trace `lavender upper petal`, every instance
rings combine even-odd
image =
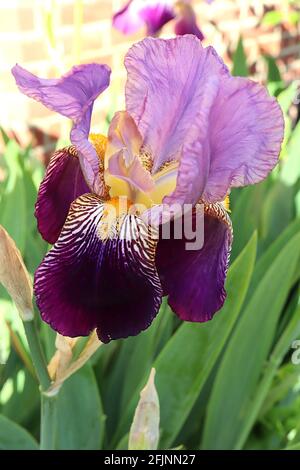
[[[284,125],[281,111],[276,99],[269,96],[264,87],[247,79],[231,76],[220,57],[212,47],[203,48],[200,41],[191,34],[169,40],[147,38],[130,49],[125,60],[128,76],[126,88],[126,99],[127,109],[134,119],[144,140],[144,145],[150,149],[154,161],[153,172],[157,171],[165,162],[172,160],[180,160],[176,190],[165,198],[164,203],[195,203],[201,198],[209,202],[222,201],[231,187],[255,183],[265,178],[278,161],[283,134]]]
[[[256,183],[264,179],[277,163],[279,156],[284,133],[284,123],[282,111],[276,99],[269,96],[265,87],[248,79],[237,77],[230,77],[222,81],[210,118],[210,131],[209,136],[211,151],[209,175],[203,195],[203,199],[212,202],[223,200],[231,187],[243,186]]]
[[[181,203],[188,202],[197,203],[204,189],[209,171],[210,159],[209,131],[210,115],[223,77],[228,75],[228,70],[216,56],[212,48],[204,49],[198,39],[192,34],[168,40],[147,38],[130,49],[125,59],[125,63],[128,73],[126,88],[126,103],[128,111],[134,119],[143,138],[145,147],[151,150],[154,162],[153,172],[157,171],[166,162],[173,160],[180,160],[178,176],[178,188],[170,197]],[[166,202],[173,202],[169,198]]]
[[[18,65],[13,68],[12,72],[15,78],[20,91],[32,98],[42,103],[47,107],[73,120],[73,127],[71,133],[71,141],[77,148],[79,152],[79,157],[83,173],[87,182],[92,190],[100,194],[102,190],[102,183],[99,177],[99,163],[96,151],[88,139],[93,104],[96,98],[109,86],[110,70],[106,65],[94,64],[87,64],[74,67],[65,75],[58,79],[42,79],[32,74]]]

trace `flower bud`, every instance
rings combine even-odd
[[[2,226],[0,226],[0,283],[2,283],[14,302],[18,310],[23,321],[29,321],[33,319],[33,306],[32,301],[33,289],[31,280],[27,270],[22,259],[22,256],[13,240]]]
[[[69,365],[72,359],[73,354],[72,350],[76,343],[79,338],[71,338],[62,336],[58,333],[56,336],[55,347],[56,345],[56,351],[50,362],[48,366],[48,371],[51,378],[57,380],[61,378],[65,372]]]
[[[57,394],[64,382],[66,380],[83,366],[91,357],[95,353],[102,343],[98,338],[96,331],[94,330],[91,334],[84,348],[76,360],[72,361],[73,355],[73,349],[78,338],[67,338],[57,334],[56,344],[57,350],[50,362],[48,369],[50,375],[54,380],[49,389],[44,393],[48,396],[53,396]]]
[[[155,374],[155,370],[153,367],[146,385],[140,394],[140,399],[137,407],[135,413],[129,436],[129,450],[156,450],[158,445],[159,437],[159,425],[160,417],[159,400],[154,381]]]

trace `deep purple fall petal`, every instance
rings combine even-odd
[[[119,233],[119,237],[114,236],[103,241],[100,237],[105,207],[102,200],[94,194],[86,194],[77,199],[71,206],[69,214],[58,241],[46,256],[36,272],[34,288],[37,302],[42,318],[61,334],[72,337],[88,335],[93,329],[97,328],[99,339],[104,342],[137,334],[149,326],[157,313],[161,302],[162,290],[154,262],[157,241],[150,234],[150,229],[138,218],[132,215],[126,216]]]
[[[164,294],[169,296],[169,304],[173,310],[182,320],[196,322],[204,322],[210,320],[216,312],[222,307],[226,297],[224,286],[227,271],[232,240],[232,229],[230,220],[222,205],[204,205],[204,246],[198,250],[187,250],[185,244],[189,241],[185,238],[168,240],[160,239],[157,249],[156,263],[163,288]],[[198,205],[193,213],[193,230],[195,230],[196,212],[200,210]]]
[[[106,65],[94,64],[87,64],[74,67],[65,75],[58,79],[41,79],[32,74],[18,65],[12,68],[12,72],[20,91],[26,95],[40,102],[50,109],[55,111],[73,120],[73,125],[70,136],[72,142],[76,147],[79,153],[79,157],[83,173],[87,182],[92,190],[101,195],[104,190],[103,186],[103,182],[99,176],[99,163],[96,151],[88,139],[93,104],[96,98],[108,87],[110,78],[110,69]]]
[[[89,188],[84,179],[75,147],[71,146],[58,151],[54,153],[47,168],[46,173],[39,189],[35,210],[39,231],[45,240],[53,245],[56,242],[67,217],[71,203],[78,197],[85,193],[89,193]]]

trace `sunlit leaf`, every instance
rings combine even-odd
[[[274,26],[272,27],[279,25],[283,20],[283,14],[282,12],[278,10],[273,10],[275,11],[270,11],[265,14],[262,20],[262,25],[269,26]]]
[[[4,155],[8,170],[8,177],[2,197],[0,217],[0,223],[9,233],[16,243],[22,254],[24,253],[26,241],[26,192],[21,169],[19,162],[19,146],[13,141],[9,141]]]
[[[268,188],[268,180],[257,185],[251,186],[244,188],[237,201],[231,215],[233,226],[234,237],[231,257],[232,261],[236,258],[249,240],[255,230],[260,231],[261,214]]]
[[[280,176],[282,181],[287,185],[291,186],[297,182],[297,180],[300,176],[300,151],[299,153],[300,145],[300,121],[298,123],[293,131],[290,139],[287,145],[286,152],[287,153],[286,157],[282,163],[281,175]]]
[[[269,245],[273,241],[280,235],[293,219],[294,211],[294,189],[280,181],[276,181],[267,193],[262,209],[261,226],[261,236],[265,247]]]

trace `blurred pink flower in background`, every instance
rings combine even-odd
[[[152,36],[158,35],[161,29],[165,24],[174,19],[175,23],[174,30],[177,35],[193,34],[201,40],[205,39],[196,22],[196,17],[193,9],[190,0],[183,0],[179,1],[171,0],[130,0],[123,9],[116,13],[113,18],[113,26],[124,34],[131,34],[146,26],[147,30],[147,35]]]

